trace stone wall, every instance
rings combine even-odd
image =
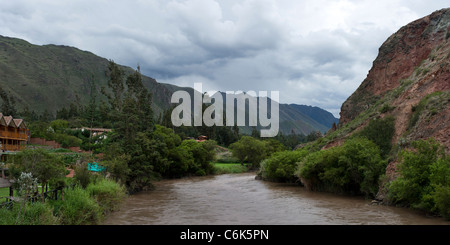
[[[60,148],[61,148],[60,144],[55,141],[50,141],[40,138],[36,138],[32,137],[30,141],[31,144],[44,145],[50,146],[55,149]]]

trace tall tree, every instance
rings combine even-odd
[[[114,61],[110,60],[108,66],[108,70],[106,73],[109,79],[108,80],[108,86],[111,90],[112,91],[112,95],[106,92],[107,91],[103,88],[102,87],[102,92],[108,99],[111,105],[112,109],[118,111],[116,112],[121,112],[122,98],[125,88],[123,81],[124,75],[125,75],[123,71]]]
[[[1,98],[3,102],[1,107],[1,111],[3,114],[4,115],[8,115],[15,116],[17,112],[15,106],[15,100],[11,95],[10,97],[9,93],[4,90],[0,87],[0,98]]]
[[[147,142],[147,139],[151,139],[151,134],[154,128],[152,105],[152,98],[151,94],[142,82],[142,78],[139,66],[135,72],[127,76],[124,82],[124,72],[111,60],[108,66],[109,72],[108,74],[109,78],[108,85],[113,94],[108,94],[104,88],[102,91],[107,97],[111,108],[109,116],[113,123],[114,132],[112,141],[118,144],[122,154],[126,154],[127,163],[121,166],[128,166],[127,176],[125,181],[130,191],[138,191],[150,183],[149,181],[154,176],[152,162],[146,161],[142,161],[151,152],[143,149],[142,142]],[[150,145],[154,144],[156,142],[151,142]]]

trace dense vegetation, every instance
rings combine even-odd
[[[414,150],[405,150],[401,152],[401,163],[399,167],[400,176],[390,183],[388,187],[389,191],[388,196],[389,201],[395,204],[407,206],[417,209],[437,213],[450,220],[450,157],[445,154],[441,146],[435,141],[431,139],[413,142]]]
[[[13,205],[11,208],[0,208],[0,225],[10,225],[14,224],[27,225],[52,225],[56,224],[71,225],[78,225],[99,224],[108,213],[115,210],[127,194],[122,186],[115,182],[98,176],[97,181],[91,182],[86,188],[82,188],[79,184],[64,191],[63,200],[52,200],[33,202],[24,202]]]
[[[379,185],[378,185],[380,177],[384,174],[387,162],[382,160],[379,147],[371,141],[365,138],[355,138],[347,141],[341,146],[315,152],[305,157],[300,163],[297,175],[309,189],[330,191],[340,193],[347,193],[364,194],[367,196],[374,197],[378,191]]]
[[[441,146],[434,140],[422,140],[411,143],[413,150],[400,145],[392,146],[392,142],[394,118],[388,116],[384,118],[378,118],[371,120],[367,126],[346,140],[342,145],[323,150],[317,149],[316,145],[320,143],[321,139],[296,150],[290,151],[280,151],[266,157],[261,162],[258,174],[261,178],[272,181],[285,182],[296,182],[311,190],[358,195],[363,195],[369,198],[375,198],[381,189],[387,194],[385,202],[397,205],[405,206],[440,215],[450,220],[450,167],[450,159]],[[398,161],[399,169],[398,173],[399,177],[390,182],[385,183],[385,175],[386,167],[389,161]]]
[[[91,157],[81,156],[77,158],[67,157],[67,155],[42,149],[21,151],[11,158],[8,164],[10,177],[14,178],[15,201],[12,206],[0,208],[0,224],[44,225],[55,224],[67,224],[71,225],[82,224],[99,224],[106,214],[116,209],[126,195],[126,190],[124,186],[99,174],[94,174],[87,171],[87,163],[92,161]],[[67,164],[73,163],[76,158],[83,163],[78,167],[76,178],[65,178]],[[42,193],[48,193],[45,197]],[[26,200],[34,200],[32,203]],[[41,190],[37,186],[42,186]],[[60,197],[55,198],[55,194]]]
[[[64,199],[36,202],[32,204],[25,202],[19,203],[10,209],[0,209],[0,224],[98,224],[108,212],[115,210],[127,193],[135,193],[152,186],[152,181],[163,178],[177,178],[185,176],[198,176],[226,172],[241,172],[250,169],[258,169],[258,176],[269,181],[298,183],[312,190],[361,195],[374,199],[380,189],[388,161],[399,160],[399,177],[385,186],[389,202],[439,214],[450,219],[450,159],[435,141],[421,141],[412,143],[414,150],[403,149],[398,145],[392,146],[395,119],[391,116],[374,118],[361,130],[350,137],[340,146],[322,150],[327,139],[315,132],[307,136],[299,134],[282,135],[269,139],[260,138],[256,129],[249,135],[242,135],[237,127],[173,127],[170,120],[170,108],[155,119],[152,108],[152,95],[143,84],[139,69],[127,76],[121,68],[111,61],[108,65],[108,87],[101,90],[106,101],[98,101],[96,94],[92,92],[88,106],[83,106],[72,103],[69,107],[60,109],[55,118],[45,112],[40,116],[27,112],[22,112],[29,124],[33,136],[57,141],[64,147],[79,146],[84,150],[103,154],[102,158],[39,149],[22,151],[8,162],[11,176],[18,180],[15,187],[21,197],[34,196],[49,189],[60,189],[70,186],[64,193]],[[110,173],[110,178],[92,174],[88,169],[88,163],[98,161]],[[112,132],[94,137],[86,130],[75,129],[83,126],[113,128]],[[4,101],[2,109],[15,114],[15,101],[1,90],[0,95]],[[214,166],[218,149],[228,147],[232,155],[225,158],[221,154],[217,160],[221,165]],[[409,126],[413,127],[426,103],[420,102]],[[67,166],[75,169],[75,177],[72,183],[65,178]],[[193,139],[203,134],[210,140],[199,142]],[[95,82],[91,80],[91,91],[96,91]],[[392,110],[387,106],[382,108],[383,113]],[[38,184],[42,186],[41,190],[35,189]],[[300,143],[310,142],[299,147]]]

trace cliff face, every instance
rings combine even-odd
[[[414,140],[423,139],[433,137],[445,146],[448,154],[450,150],[450,8],[446,8],[435,12],[430,15],[415,21],[403,27],[387,39],[379,49],[379,53],[367,77],[360,86],[342,105],[340,116],[339,129],[351,124],[351,129],[328,145],[328,147],[338,144],[343,138],[364,127],[371,118],[392,115],[395,119],[395,132],[392,143],[402,145]]]

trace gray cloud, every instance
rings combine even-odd
[[[380,46],[387,37],[404,25],[448,5],[447,1],[361,1],[343,0],[339,1],[249,0],[198,0],[108,1],[104,0],[62,1],[50,1],[17,0],[0,2],[0,35],[22,38],[36,44],[57,44],[74,46],[134,68],[139,64],[143,73],[160,81],[185,86],[193,86],[194,82],[202,82],[205,90],[242,91],[279,90],[281,102],[314,105],[328,110],[337,116],[342,103],[359,85],[367,74]]]

